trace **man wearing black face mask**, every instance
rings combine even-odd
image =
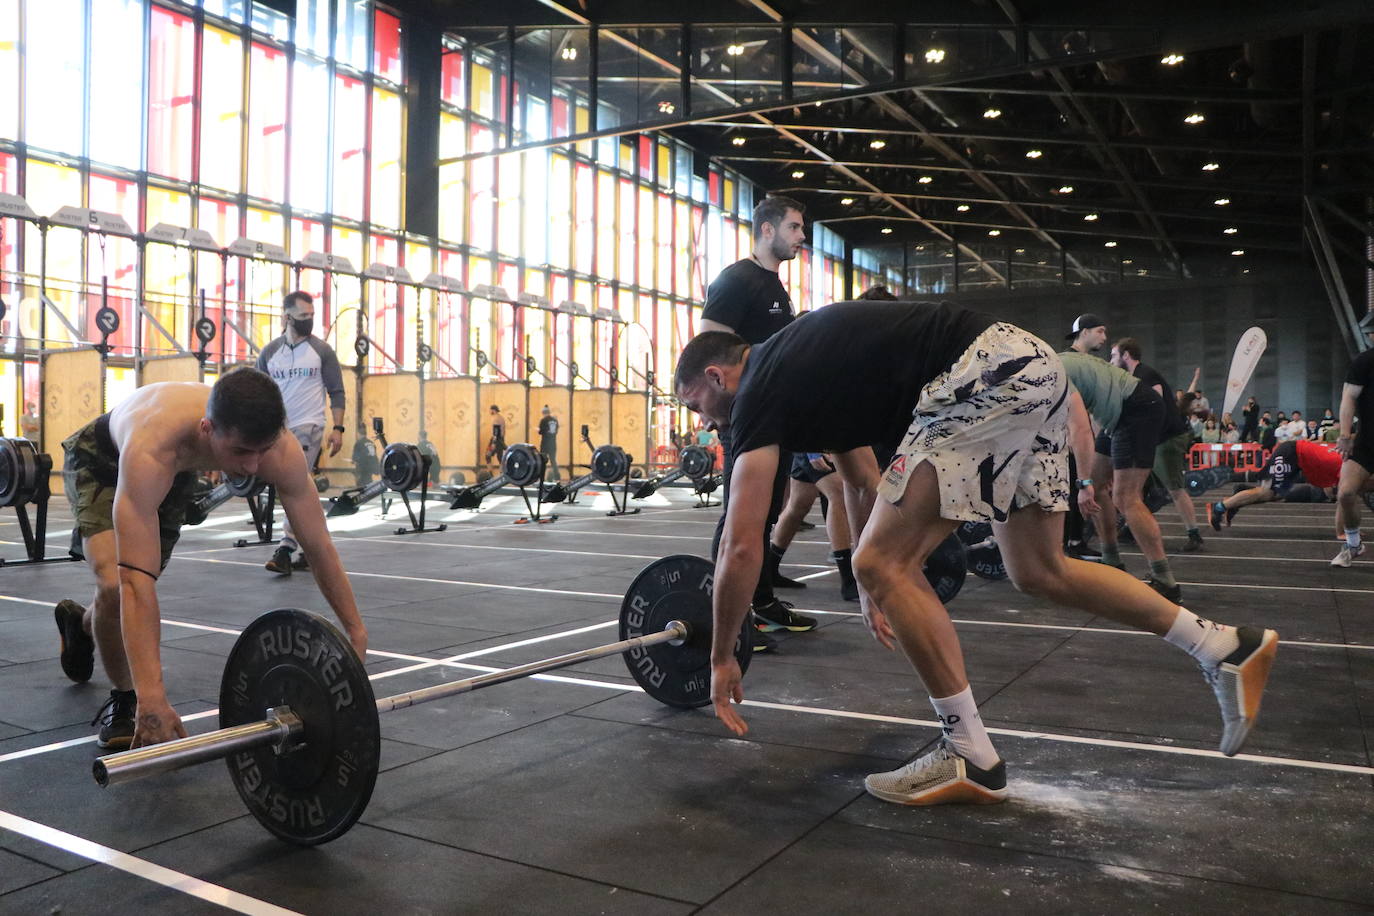
[[[314,306],[312,297],[304,291],[293,291],[283,299],[284,334],[265,346],[258,356],[257,368],[270,376],[280,387],[286,410],[286,427],[298,440],[305,454],[307,465],[313,468],[325,439],[326,421],[326,397],[333,422],[327,437],[330,458],[342,448],[344,405],[344,383],[337,356],[329,345],[312,334],[314,326]],[[288,575],[295,569],[307,569],[304,553],[292,563],[298,546],[289,521],[284,524],[280,545],[266,565],[269,571]]]

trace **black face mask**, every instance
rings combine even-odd
[[[312,333],[313,327],[313,317],[302,319],[291,319],[291,326],[297,336],[304,337],[308,336]]]

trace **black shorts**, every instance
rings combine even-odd
[[[1276,498],[1283,499],[1295,483],[1303,482],[1298,460],[1297,445],[1295,441],[1289,440],[1279,444],[1272,452],[1261,472],[1260,479],[1270,481],[1272,490]]]
[[[835,472],[832,467],[825,470],[819,470],[814,467],[805,453],[797,453],[793,455],[790,473],[792,479],[805,483],[816,484],[823,478]]]
[[[1113,469],[1149,469],[1154,466],[1155,452],[1161,440],[1164,424],[1164,405],[1159,395],[1148,386],[1140,385],[1123,403],[1121,415],[1115,429],[1110,436],[1098,435],[1095,445],[1098,454],[1111,456]]]
[[[1354,461],[1370,473],[1374,475],[1374,435],[1367,436],[1362,434],[1356,436],[1348,460]]]

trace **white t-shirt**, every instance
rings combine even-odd
[[[284,334],[267,344],[258,355],[257,368],[267,373],[281,389],[286,411],[286,427],[291,429],[310,424],[327,426],[326,395],[329,407],[342,409],[344,405],[344,388],[341,370],[336,355],[330,346],[313,335],[299,340],[294,346],[289,344]]]

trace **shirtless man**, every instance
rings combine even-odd
[[[197,383],[160,383],[141,388],[116,407],[65,440],[64,486],[83,539],[84,555],[96,578],[96,597],[89,611],[69,599],[58,603],[55,614],[62,639],[61,666],[70,679],[81,683],[91,677],[96,646],[114,689],[96,721],[101,723],[98,746],[117,749],[156,743],[187,735],[180,718],[168,702],[160,659],[160,615],[156,583],[176,544],[197,472],[220,470],[235,476],[255,475],[275,488],[324,595],[361,658],[367,649],[367,633],[345,572],[325,526],[324,515],[299,442],[284,432],[285,413],[279,387],[264,373],[247,367],[226,372],[212,387]]]

